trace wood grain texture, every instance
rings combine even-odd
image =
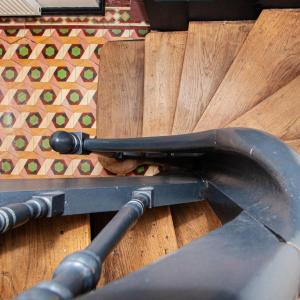
[[[247,127],[265,131],[278,137],[284,139],[296,139],[300,138],[300,75],[285,86],[280,89],[272,95],[257,105],[249,111],[229,124],[227,127]]]
[[[107,42],[101,50],[99,72],[98,96],[97,103],[97,138],[107,138],[136,137],[141,136],[142,132],[143,110],[144,58],[144,41],[118,41],[114,42]],[[131,160],[120,162],[113,159],[100,156],[100,161],[104,168],[116,174],[125,174],[137,168],[138,162]]]
[[[293,149],[300,154],[300,139],[295,139],[297,140],[292,140],[286,141],[284,142]]]
[[[171,134],[178,94],[178,90],[180,81],[186,42],[187,32],[154,32],[146,35],[145,46],[145,66],[144,89],[144,111],[143,136],[152,136]]]
[[[177,244],[171,215],[168,208],[164,207],[147,210],[138,222],[123,238],[120,242],[105,260],[102,271],[102,277],[99,286],[101,286],[109,282],[122,277],[129,273],[133,272],[163,256],[177,249]]]
[[[98,108],[97,126],[98,128],[97,137],[134,137],[142,135],[143,107],[144,60],[144,42],[134,42],[119,41],[121,42],[107,44],[105,49],[101,51],[100,78],[98,104]],[[157,209],[152,209],[146,212],[133,229],[128,232],[110,255],[106,259],[103,267],[100,285],[108,283],[140,268],[165,254],[177,249],[177,243],[170,211],[168,207],[164,207]],[[127,161],[123,163],[114,163],[114,168],[112,168],[112,164],[103,166],[115,173],[127,173],[137,166],[137,162],[133,161],[131,165],[125,165]]]
[[[262,12],[248,36],[222,82],[216,92],[207,108],[200,119],[194,131],[199,131],[223,127],[243,114],[267,97],[271,95],[300,74],[300,10],[281,10],[267,10]]]
[[[198,121],[224,77],[253,25],[253,23],[247,22],[191,22],[189,25],[187,43],[184,60],[179,93],[174,122],[173,129],[173,134],[192,132]]]
[[[178,246],[181,247],[186,244],[198,238],[207,234],[211,231],[221,226],[221,223],[210,206],[206,201],[192,204],[186,204],[172,207],[173,216],[173,220]]]
[[[31,287],[38,282],[51,279],[53,271],[64,257],[72,252],[80,250],[86,247],[90,242],[90,235],[89,216],[82,216],[62,217],[32,221],[25,225],[1,236],[0,243],[0,300],[6,300],[11,299],[24,290]]]

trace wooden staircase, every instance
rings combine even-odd
[[[300,153],[300,10],[282,10],[264,10],[256,22],[191,22],[187,32],[152,32],[143,40],[108,42],[101,51],[97,111],[97,137],[131,137],[164,135],[193,132],[222,127],[250,127],[266,131],[280,138]],[[5,235],[1,240],[1,276],[0,299],[7,300],[39,281],[50,279],[52,272],[65,255],[85,247],[90,241],[89,220],[87,216],[76,216],[57,219],[54,227],[51,220],[39,220]],[[100,286],[138,269],[221,226],[220,222],[207,202],[150,209],[106,259],[103,268]],[[125,175],[146,162],[131,160],[120,162],[100,156],[100,161],[105,168],[114,174]],[[148,166],[145,176],[152,176],[159,173],[158,166]],[[98,219],[100,227],[111,218],[112,214],[101,214]],[[34,265],[31,258],[38,256],[39,260]]]
[[[152,136],[185,133],[223,127],[250,127],[266,131],[282,139],[300,152],[300,10],[264,10],[256,22],[190,22],[188,32],[153,32],[147,35],[145,41],[117,41],[106,44],[101,52],[97,120],[97,137],[123,137]],[[125,237],[105,261],[101,285],[130,273],[222,225],[207,202],[155,209],[148,211],[141,220]],[[132,161],[118,162],[112,159],[100,157],[101,163],[111,172],[117,174],[126,174],[145,162]],[[160,172],[157,166],[149,166],[145,175],[151,176]]]

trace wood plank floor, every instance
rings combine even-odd
[[[101,51],[99,71],[98,97],[97,106],[97,137],[102,138],[106,138],[137,137],[142,135],[143,109],[144,69],[144,41],[118,41],[106,43]],[[114,174],[126,174],[134,169],[138,166],[138,162],[131,160],[127,160],[121,163],[112,159],[100,156],[100,161],[103,166]]]
[[[237,56],[194,130],[198,131],[222,127],[228,124],[285,85],[290,81],[300,74],[300,10],[267,10],[262,12],[240,50]]]
[[[246,22],[191,22],[189,25],[187,43],[184,59],[183,67],[177,104],[173,128],[172,130],[173,134],[192,132],[198,121],[224,77],[227,71],[252,27],[254,23]]]
[[[99,137],[134,137],[142,135],[143,105],[144,60],[144,41],[131,41],[125,42],[117,42],[107,43],[101,53],[100,72],[100,79],[98,101],[97,133]],[[168,207],[161,207],[163,208],[154,209],[147,211],[135,226],[129,231],[106,259],[103,268],[100,286],[136,270],[166,254],[177,249],[177,244],[172,219]],[[127,173],[137,166],[138,162],[133,162],[129,165],[118,162],[109,165],[108,169],[115,173],[120,174]]]
[[[59,217],[51,219],[44,219],[32,221],[25,225],[1,236],[0,243],[0,268],[1,272],[0,281],[0,300],[8,300],[13,298],[22,291],[31,287],[39,282],[51,279],[53,271],[66,255],[85,248],[90,242],[90,225],[88,216],[82,215],[83,216]]]
[[[143,136],[167,135],[171,133],[173,124],[175,111],[177,102],[178,92],[181,75],[186,43],[187,32],[154,32],[147,35],[145,42],[145,68],[144,91],[144,109]]]
[[[271,134],[283,139],[287,140],[300,138],[300,75],[285,86],[280,89],[272,95],[257,105],[249,111],[229,124],[227,127],[247,127],[269,132]]]

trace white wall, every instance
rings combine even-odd
[[[41,6],[42,7],[97,7],[99,6],[97,0],[37,0],[37,1]]]

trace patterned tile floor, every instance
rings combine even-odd
[[[75,130],[87,132],[94,137],[96,131],[95,117],[98,62],[101,48],[106,41],[119,39],[144,37],[149,30],[148,25],[139,18],[135,19],[131,15],[132,11],[128,1],[123,1],[124,7],[107,7],[105,16],[87,17],[49,17],[26,19],[19,19],[5,18],[0,19],[0,178],[83,176],[91,176],[106,175],[99,162],[96,155],[83,156],[61,156],[50,150],[49,137],[54,131],[61,129],[71,131]],[[115,3],[111,0],[109,4]],[[119,0],[117,4],[123,3]]]

